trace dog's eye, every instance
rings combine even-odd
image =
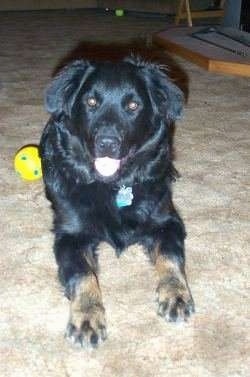
[[[139,105],[138,104],[138,103],[134,101],[130,101],[128,104],[128,109],[133,111],[137,110]]]
[[[97,106],[97,102],[96,98],[92,97],[90,97],[87,99],[87,103],[89,107],[93,107],[92,108]]]

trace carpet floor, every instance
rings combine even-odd
[[[54,69],[62,58],[82,40],[125,40],[135,37],[146,37],[165,27],[164,19],[129,17],[116,18],[110,14],[96,13],[89,11],[54,11],[56,12],[0,13],[1,36],[0,45],[0,188],[0,239],[1,319],[0,342],[1,376],[6,377],[70,377],[84,376],[155,377],[228,377],[249,376],[250,354],[249,288],[250,138],[249,121],[250,117],[249,98],[250,81],[245,78],[210,74],[183,60],[177,60],[189,77],[189,97],[183,120],[178,122],[175,136],[176,166],[182,176],[174,186],[175,203],[186,223],[188,235],[186,246],[188,279],[196,304],[196,314],[186,324],[168,324],[157,316],[154,292],[156,284],[155,272],[140,247],[134,245],[117,260],[111,247],[105,244],[100,247],[101,282],[108,323],[108,339],[97,351],[75,350],[65,341],[63,335],[68,316],[68,302],[63,296],[57,279],[56,266],[52,252],[51,211],[44,196],[42,182],[24,182],[14,173],[13,156],[22,145],[38,142],[48,116],[43,107],[43,93]]]

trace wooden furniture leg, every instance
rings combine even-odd
[[[191,13],[189,0],[185,0],[185,4],[187,16],[188,24],[189,27],[192,27],[192,18]]]
[[[179,3],[178,8],[176,14],[175,20],[175,24],[178,25],[180,21],[182,13],[183,6],[184,4],[184,0],[180,0]]]
[[[180,0],[177,12],[176,14],[175,23],[177,26],[179,23],[181,18],[183,18],[183,14],[186,14],[186,17],[188,22],[188,26],[192,27],[192,18],[191,13],[189,0]]]
[[[179,24],[181,19],[187,19],[188,26],[192,28],[193,22],[192,24],[192,19],[201,18],[219,17],[223,17],[224,12],[223,8],[226,0],[220,0],[220,4],[219,9],[211,10],[203,10],[191,12],[190,5],[190,1],[188,0],[179,0],[179,3],[175,19],[175,24],[177,25]]]

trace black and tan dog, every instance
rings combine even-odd
[[[46,107],[51,116],[42,136],[40,147],[46,193],[54,211],[54,227],[55,239],[54,250],[59,269],[59,278],[70,301],[70,316],[66,332],[66,337],[75,344],[95,346],[106,337],[105,311],[98,279],[98,264],[96,250],[100,242],[105,241],[112,245],[118,254],[130,245],[136,243],[143,245],[159,274],[159,281],[157,289],[158,305],[158,313],[168,321],[186,320],[194,310],[194,304],[186,279],[184,267],[184,245],[185,231],[183,223],[173,205],[171,195],[171,183],[177,174],[171,161],[170,142],[170,130],[173,123],[181,114],[183,103],[183,95],[180,89],[172,83],[161,66],[132,56],[115,63],[79,60],[67,65],[63,70],[56,75],[46,93]]]

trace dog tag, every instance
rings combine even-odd
[[[119,208],[126,206],[130,206],[132,203],[134,197],[132,191],[132,187],[128,187],[122,186],[118,192],[116,198],[116,203]]]

